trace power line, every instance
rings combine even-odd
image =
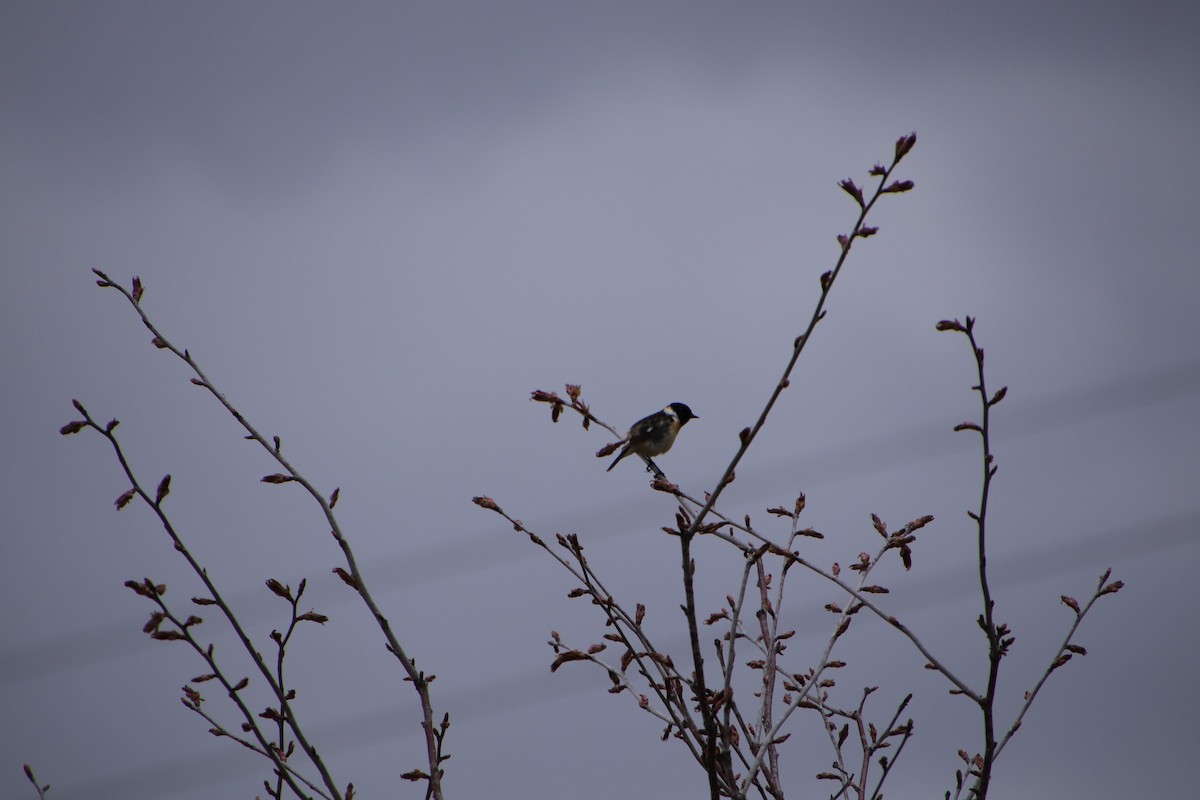
[[[1038,434],[1086,421],[1166,402],[1200,393],[1200,358],[1097,383],[1054,395],[1005,403],[1005,420],[995,440],[1005,441]],[[812,475],[811,487],[830,484],[977,448],[977,444],[968,437],[946,435],[948,424],[940,420],[810,453],[793,459],[747,470],[742,482],[766,483],[772,475],[803,473]],[[511,538],[488,536],[480,540],[431,543],[396,556],[378,558],[366,565],[367,573],[381,576],[370,581],[376,593],[410,588],[502,564],[536,557],[532,548],[514,547]],[[127,645],[132,623],[114,622],[0,653],[0,687],[32,678],[38,678],[137,654]],[[252,603],[263,595],[260,587],[231,593],[231,604],[259,610],[246,613],[245,623],[264,620],[271,612]],[[571,515],[572,519],[604,516],[611,520],[630,515],[639,501],[633,500],[618,506],[600,504]],[[611,525],[607,531],[590,535],[594,543],[631,533],[629,526]],[[325,608],[334,608],[355,601],[350,595],[335,595]],[[322,575],[313,583],[332,579]]]

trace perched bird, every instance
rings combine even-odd
[[[631,453],[648,458],[666,453],[672,446],[680,429],[690,420],[698,418],[686,404],[676,402],[638,421],[631,427],[625,445],[617,457],[606,471],[611,471],[619,461]]]

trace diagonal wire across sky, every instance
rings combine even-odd
[[[1069,425],[1200,394],[1200,359],[1087,385],[1066,392],[1007,403],[1004,429],[992,435],[998,442],[1036,435]],[[743,481],[768,481],[770,476],[808,467],[812,485],[829,484],[978,448],[976,442],[967,438],[942,436],[948,425],[940,420],[810,453],[782,463],[757,467]],[[415,548],[400,555],[377,559],[369,568],[376,593],[400,590],[536,556],[531,548],[515,547],[508,537],[489,537],[467,541],[441,541]],[[0,653],[0,687],[133,655],[119,637],[135,622],[116,621],[84,631],[66,634]],[[1194,538],[1173,517],[1160,521],[1165,535],[1148,538],[1144,530],[1136,535],[1140,547],[1156,540],[1160,549],[1176,546]],[[589,536],[593,542],[631,534],[628,530],[615,526]],[[261,586],[230,594],[235,607],[261,594]],[[600,507],[570,515],[574,519],[600,516]],[[605,504],[604,513],[619,516],[633,504],[624,509]],[[1094,534],[1087,537],[1088,549],[1094,547]]]

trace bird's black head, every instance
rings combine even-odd
[[[675,402],[668,406],[678,418],[681,426],[685,424],[691,419],[698,418],[686,404]]]

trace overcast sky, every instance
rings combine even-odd
[[[469,497],[487,493],[541,534],[578,531],[613,591],[649,606],[652,630],[675,652],[685,652],[672,507],[632,462],[607,474],[593,455],[610,437],[528,403],[529,390],[579,382],[598,416],[621,428],[670,401],[686,401],[699,416],[659,464],[694,496],[712,486],[777,381],[856,209],[836,183],[890,157],[896,137],[915,130],[920,140],[900,171],[917,189],[878,205],[879,236],[857,244],[792,384],[721,505],[783,537],[763,510],[807,492],[806,523],[827,534],[808,554],[827,565],[874,546],[870,512],[896,527],[924,513],[937,517],[917,542],[912,573],[888,572],[894,609],[977,688],[985,681],[969,518],[980,488],[976,440],[950,428],[978,414],[966,340],[933,331],[938,319],[976,315],[991,386],[1010,388],[993,417],[998,464],[991,518],[992,586],[1017,642],[1000,681],[1006,721],[1071,622],[1059,595],[1085,596],[1108,565],[1127,589],[1100,604],[1079,635],[1090,654],[1056,673],[999,764],[994,798],[1186,796],[1200,781],[1193,743],[1200,647],[1196,615],[1200,346],[1196,187],[1200,179],[1200,14],[1190,2],[922,2],[340,3],[8,2],[0,6],[0,398],[0,526],[0,796],[33,797],[19,766],[30,761],[57,800],[252,798],[268,770],[178,704],[179,686],[205,669],[181,646],[150,641],[139,631],[151,608],[121,583],[152,576],[178,601],[201,591],[145,507],[112,508],[127,484],[100,436],[59,437],[78,397],[98,419],[116,418],[131,462],[146,484],[174,475],[167,508],[190,546],[263,639],[287,612],[262,581],[311,579],[307,602],[332,622],[301,631],[290,668],[301,710],[341,784],[353,780],[362,797],[423,796],[396,776],[422,763],[412,694],[362,606],[329,572],[341,558],[314,504],[296,488],[258,483],[274,466],[145,330],[118,293],[97,289],[90,268],[147,284],[143,307],[318,487],[341,486],[340,518],[382,606],[434,684],[437,712],[450,711],[448,798],[698,798],[707,784],[687,754],[586,664],[550,673],[549,630],[585,646],[605,632],[591,606],[566,599],[568,576]],[[980,749],[977,719],[894,633],[864,619],[843,642],[845,699],[879,683],[878,717],[910,690],[917,733],[889,782],[888,798],[937,798],[952,784],[957,748]],[[811,665],[827,636],[830,589],[798,576],[790,604],[795,670]],[[798,718],[784,753],[792,794],[806,797],[832,756],[813,718]],[[702,542],[696,557],[705,613],[732,589],[737,557],[726,547]],[[239,671],[249,673],[213,616],[204,625]],[[232,720],[215,690],[210,710]]]

